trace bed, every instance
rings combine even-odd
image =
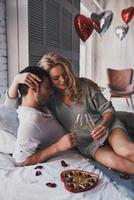
[[[22,167],[15,167],[14,159],[11,155],[13,151],[16,138],[16,125],[13,123],[16,122],[16,117],[15,113],[13,109],[6,109],[6,113],[1,107],[0,112],[0,200],[41,200],[45,199],[54,200],[87,200],[91,199],[100,200],[134,200],[134,176],[125,176],[112,170],[105,167],[97,163],[93,160],[88,159],[79,154],[78,150],[71,150],[63,153],[54,157],[46,162],[39,164],[30,166]],[[96,187],[88,191],[79,193],[73,193],[66,190],[63,183],[60,178],[61,172],[68,169],[77,169],[95,173],[99,176],[99,181]],[[46,183],[55,183],[57,187],[48,187]],[[65,167],[61,165],[61,161],[64,161],[69,165]],[[14,124],[11,130],[10,124]]]
[[[121,174],[111,171],[113,170],[107,169],[106,171],[98,166],[92,161],[90,161],[79,154],[76,150],[72,150],[67,152],[52,159],[44,163],[30,166],[22,167],[15,167],[13,159],[11,155],[4,153],[0,153],[0,200],[37,200],[41,199],[58,200],[87,200],[91,199],[100,200],[130,200],[134,199],[134,177],[130,177],[127,179],[122,178]],[[80,169],[88,171],[95,173],[99,175],[99,181],[96,187],[88,191],[79,193],[73,193],[66,190],[63,183],[60,179],[60,173],[68,169]],[[53,188],[48,187],[45,183],[50,183],[56,183],[57,187]],[[60,164],[63,159],[68,165],[67,167],[64,167]],[[42,171],[37,177],[37,171]],[[36,166],[42,166],[41,170]]]

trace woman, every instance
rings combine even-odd
[[[90,113],[90,114],[96,125],[94,129],[91,133],[93,140],[89,140],[89,131],[81,129],[77,135],[78,139],[78,143],[77,145],[79,150],[83,155],[88,157],[91,156],[96,160],[102,164],[106,166],[122,172],[126,172],[134,175],[134,145],[129,138],[123,125],[116,119],[114,119],[114,109],[111,103],[107,101],[101,93],[100,90],[96,84],[89,80],[84,78],[77,78],[73,72],[71,64],[63,57],[54,53],[50,53],[42,57],[38,65],[48,71],[54,87],[53,95],[51,101],[51,107],[54,113],[63,126],[68,130],[72,130],[74,123],[76,117],[78,113]],[[26,74],[25,77],[17,77],[14,81],[9,90],[9,95],[12,99],[16,96],[17,92],[18,83],[23,81],[32,86],[35,84],[39,84],[37,78],[31,74]],[[102,142],[108,141],[109,145],[102,145]]]

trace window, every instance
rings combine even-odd
[[[29,17],[28,21],[29,27],[29,63],[34,65],[35,64],[36,64],[43,55],[44,54],[48,52],[56,52],[61,54],[71,61],[77,74],[79,73],[79,38],[75,30],[74,25],[74,16],[80,12],[80,0],[37,0],[29,0],[28,3],[28,12]]]

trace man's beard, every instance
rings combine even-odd
[[[41,107],[47,106],[48,102],[48,100],[42,97],[38,97],[37,100],[38,106]]]

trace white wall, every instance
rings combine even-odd
[[[99,83],[101,85],[105,87],[107,84],[106,68],[113,68],[118,69],[123,68],[127,68],[131,67],[134,68],[134,22],[134,18],[130,21],[129,25],[129,29],[128,33],[125,38],[121,41],[118,39],[115,33],[115,27],[118,26],[126,24],[122,20],[121,16],[121,12],[122,10],[134,5],[134,0],[118,0],[120,1],[114,0],[108,0],[110,1],[105,0],[105,6],[104,10],[109,10],[113,11],[114,14],[112,23],[106,33],[101,37],[97,34],[96,49],[96,72],[95,81]]]
[[[111,10],[114,14],[112,23],[108,30],[101,36],[94,30],[92,34],[84,44],[81,40],[81,46],[80,50],[81,50],[80,56],[81,60],[80,65],[80,76],[85,76],[88,78],[90,78],[102,86],[105,87],[107,86],[107,81],[106,68],[116,68],[114,69],[126,68],[130,67],[134,68],[134,58],[133,54],[134,50],[134,16],[133,18],[129,24],[129,29],[128,33],[125,38],[121,41],[118,39],[115,33],[115,28],[116,26],[125,25],[121,17],[121,12],[122,10],[134,5],[134,0],[99,0],[95,1],[98,2],[100,6],[100,8],[98,7],[93,2],[93,0],[81,0],[81,4],[84,6],[81,6],[81,13],[88,17],[92,13],[98,13],[102,12],[101,7],[104,11],[109,10]],[[85,52],[85,57],[84,55]]]
[[[0,102],[1,104],[4,100],[5,96],[5,92],[7,88],[7,55],[6,38],[6,29],[5,12],[5,2],[4,0],[0,0]]]
[[[8,57],[8,72],[9,86],[13,80],[14,77],[20,70],[21,69],[27,66],[28,66],[29,62],[28,37],[28,8],[27,3],[28,5],[28,0],[6,0],[6,9],[7,29],[7,37]]]

